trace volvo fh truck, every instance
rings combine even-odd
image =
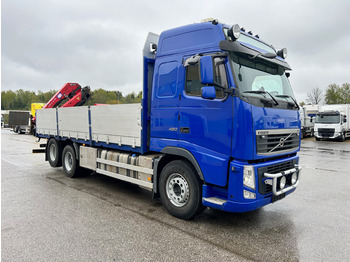
[[[277,50],[271,45],[261,40],[259,36],[236,25],[230,25],[213,20],[167,30],[159,35],[149,33],[143,52],[143,98],[141,104],[129,104],[43,109],[37,111],[37,136],[48,140],[46,148],[46,158],[52,167],[62,166],[67,177],[75,177],[90,171],[133,183],[152,190],[154,197],[159,197],[170,214],[183,219],[190,219],[207,207],[233,212],[245,212],[255,210],[281,199],[295,191],[300,181],[300,170],[298,153],[300,146],[300,120],[298,106],[288,79],[290,67],[286,60],[286,49]]]

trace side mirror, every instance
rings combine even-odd
[[[313,120],[313,116],[311,116],[310,121],[312,124]]]
[[[343,122],[346,123],[347,121],[347,119],[345,115],[344,118]]]
[[[204,56],[200,58],[200,75],[201,83],[205,85],[212,85],[214,82],[214,77],[213,64],[212,57],[210,56]]]
[[[202,96],[202,98],[207,99],[211,99],[211,100],[216,98],[216,91],[214,86],[203,86],[201,90]]]

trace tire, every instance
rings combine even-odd
[[[340,139],[341,142],[344,142],[345,140],[345,133],[342,133],[342,135]]]
[[[81,169],[78,162],[76,158],[76,154],[74,149],[72,145],[66,145],[63,151],[62,156],[62,164],[64,172],[67,177],[74,178],[78,177],[81,173]]]
[[[316,138],[318,137],[314,138],[317,140],[315,141],[320,141],[320,138]]]
[[[166,165],[162,171],[160,177],[159,185],[160,187],[160,195],[163,203],[169,213],[174,216],[181,219],[190,219],[203,210],[202,201],[202,183],[195,170],[187,161],[181,160],[175,160]]]
[[[48,161],[51,167],[58,167],[62,166],[62,145],[56,139],[52,138],[48,141],[46,153]]]

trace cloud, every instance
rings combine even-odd
[[[306,92],[317,86],[324,90],[329,84],[349,82],[350,33],[344,27],[350,24],[350,17],[346,14],[350,8],[350,2],[346,1],[280,1],[276,0],[264,1],[175,1],[109,1],[105,0],[99,1],[57,1],[19,0],[15,1],[5,0],[2,4],[2,90],[12,89],[43,90],[57,89],[66,82],[77,82],[83,85],[90,85],[93,89],[102,88],[121,91],[125,94],[142,90],[142,48],[148,32],[160,33],[164,30],[196,22],[207,17],[213,17],[229,24],[237,23],[260,35],[262,39],[279,48],[288,47],[288,61],[293,69],[290,80],[299,101],[305,100]]]

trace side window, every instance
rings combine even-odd
[[[200,81],[199,70],[199,65],[198,63],[194,65],[188,65],[186,68],[186,85],[185,90],[186,94],[194,96],[201,96],[201,89],[203,85],[202,85]]]
[[[161,98],[164,97],[174,97],[176,93],[177,85],[177,75],[178,71],[177,66],[177,62],[168,62],[160,65],[158,70],[159,74],[158,80],[157,97]]]
[[[216,57],[215,59],[214,57],[214,81],[222,86],[226,88],[228,88],[227,78],[225,64],[225,58],[220,57]],[[215,87],[216,91],[216,97],[219,98],[224,98],[225,96],[223,88]]]
[[[201,89],[203,86],[200,81],[199,65],[198,63],[194,65],[188,65],[186,68],[186,83],[185,90],[186,94],[193,96],[201,96]],[[224,87],[228,89],[228,86],[225,65],[225,58],[219,57],[214,57],[214,81]],[[216,91],[216,98],[224,98],[225,96],[222,88],[215,87]]]

